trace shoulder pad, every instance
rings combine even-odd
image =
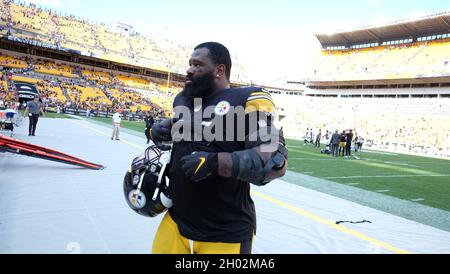
[[[260,88],[257,89],[252,89],[247,99],[246,106],[246,113],[250,113],[254,111],[258,111],[263,112],[275,114],[275,105],[271,95],[267,90]]]
[[[250,87],[244,87],[230,88],[229,91],[232,92],[238,92],[242,94],[243,95],[247,95],[247,96],[254,92],[256,92],[262,90],[262,88],[258,87],[248,86]]]

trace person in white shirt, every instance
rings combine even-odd
[[[309,128],[307,128],[304,138],[304,143],[305,147],[309,142],[310,144],[310,133]]]
[[[8,120],[12,122],[14,118],[15,115],[17,114],[15,110],[11,107],[7,107],[5,111],[4,111],[6,116],[6,120]]]
[[[120,109],[113,115],[112,119],[113,127],[113,133],[111,139],[112,140],[120,140],[120,136],[119,138],[120,133],[121,115],[122,117]]]
[[[314,133],[312,128],[311,127],[309,134],[309,142],[310,144],[314,144]]]

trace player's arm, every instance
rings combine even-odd
[[[231,153],[219,153],[197,152],[191,155],[185,156],[182,160],[182,168],[187,176],[193,181],[200,181],[212,175],[217,175],[228,178],[232,178],[257,185],[265,185],[273,180],[284,176],[288,166],[288,152],[286,148],[283,132],[276,129],[273,123],[273,113],[275,113],[275,107],[269,93],[263,92],[258,92],[249,97],[246,107],[246,142],[244,150]]]
[[[229,177],[257,185],[264,185],[284,176],[288,167],[288,152],[282,130],[278,130],[273,123],[273,119],[275,116],[275,105],[272,98],[268,92],[260,91],[252,94],[247,101],[246,106],[247,132],[245,150],[232,153],[219,153],[218,157],[219,165],[219,175],[223,177]]]

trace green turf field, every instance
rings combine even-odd
[[[45,117],[43,118],[53,118],[57,119],[55,118],[62,119],[76,119],[64,114],[60,114],[47,112],[46,114],[45,112]]]
[[[401,199],[413,201],[433,207],[450,211],[450,161],[437,159],[389,153],[375,152],[363,152],[360,160],[352,158],[334,158],[329,155],[321,154],[319,149],[315,148],[311,145],[304,146],[304,142],[293,140],[288,140],[289,156],[289,169],[294,172],[302,173],[307,175],[324,179],[396,197]]]
[[[122,120],[121,125],[121,127],[139,132],[140,134],[141,132],[143,137],[144,136],[145,124],[144,122],[138,122],[132,121]],[[92,118],[89,118],[89,120],[92,120],[104,123],[105,124],[112,125],[112,119],[110,118],[105,118],[96,117]]]

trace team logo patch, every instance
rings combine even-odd
[[[224,116],[225,115],[230,111],[231,107],[230,103],[226,101],[222,101],[216,106],[215,110],[215,114],[220,116]]]
[[[144,194],[141,191],[137,190],[133,190],[129,193],[128,197],[129,201],[134,208],[139,210],[140,209],[144,208],[146,204],[146,198]]]

